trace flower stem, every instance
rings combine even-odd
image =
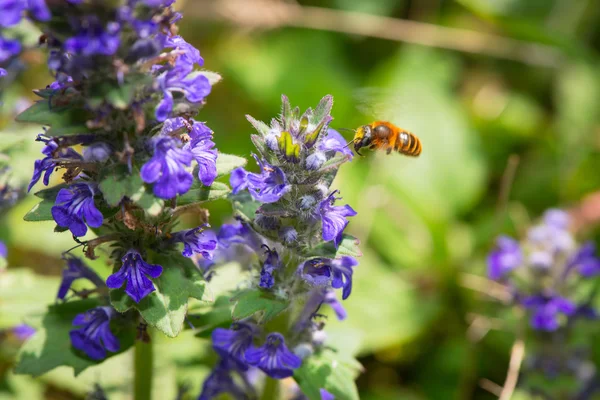
[[[260,399],[263,400],[277,400],[279,395],[279,381],[270,377],[266,377],[265,384],[262,395]]]
[[[151,341],[146,342],[139,340],[135,343],[134,362],[134,400],[150,400],[151,397],[153,370],[153,350]]]

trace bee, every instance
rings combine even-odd
[[[380,150],[386,150],[387,154],[396,151],[404,155],[416,157],[420,155],[422,150],[421,141],[416,135],[389,122],[383,121],[376,121],[370,124],[361,126],[355,130],[355,135],[352,141],[355,152],[361,156],[360,149],[364,148]]]

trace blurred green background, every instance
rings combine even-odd
[[[179,33],[200,49],[206,68],[224,75],[197,119],[204,121],[214,130],[217,147],[223,152],[249,156],[252,150],[245,113],[267,121],[278,114],[282,93],[302,109],[315,105],[325,93],[335,96],[333,128],[354,128],[380,117],[415,132],[423,142],[423,154],[418,159],[371,153],[344,166],[333,185],[359,214],[350,220],[349,231],[361,240],[364,254],[355,273],[353,294],[344,304],[350,317],[341,323],[330,317],[327,328],[330,340],[358,355],[366,370],[357,380],[362,399],[495,399],[493,384],[504,384],[516,323],[511,311],[484,295],[485,258],[498,232],[518,235],[549,206],[573,209],[583,235],[595,236],[600,206],[592,195],[600,186],[600,58],[600,2],[592,0],[274,0],[178,0],[184,14]],[[0,327],[9,327],[54,300],[62,264],[59,254],[73,244],[69,235],[52,233],[53,224],[23,222],[22,215],[36,202],[29,196],[0,220],[0,238],[9,245],[9,271],[0,282]],[[10,374],[11,346],[2,343],[0,399],[81,399],[99,383],[113,399],[128,398],[130,354],[118,356],[74,379],[70,369],[60,368],[35,380]],[[23,55],[32,66],[4,94],[0,148],[24,141],[10,152],[15,178],[27,182],[42,145],[33,141],[40,127],[14,125],[9,119],[23,97],[32,100],[31,90],[49,84],[42,55],[34,51]],[[187,333],[174,340],[157,339],[155,399],[175,399],[178,384],[187,384],[196,395],[209,368],[199,363],[215,360],[207,343]],[[227,201],[210,204],[211,224],[217,227],[232,211]],[[95,265],[105,276],[109,272],[100,259]],[[521,390],[513,398],[530,398]]]

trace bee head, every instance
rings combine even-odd
[[[354,148],[357,154],[362,155],[359,151],[361,148],[370,146],[372,139],[372,130],[370,125],[363,125],[357,129],[354,139]]]

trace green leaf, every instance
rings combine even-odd
[[[270,130],[270,127],[265,123],[261,121],[255,119],[251,116],[246,114],[246,118],[252,125],[256,130],[256,131],[260,133],[263,137],[268,135]]]
[[[139,191],[134,195],[131,196],[131,200],[133,201],[147,213],[152,216],[158,216],[161,212],[164,206],[164,200],[156,197],[153,194],[146,191],[145,186],[142,186],[143,191]]]
[[[261,207],[261,203],[255,201],[249,193],[247,191],[232,195],[234,194],[229,195],[229,199],[231,200],[233,209],[236,215],[241,217],[247,221],[252,221],[255,217],[257,210]]]
[[[307,257],[318,257],[337,258],[343,256],[359,257],[363,255],[359,247],[359,240],[353,236],[348,234],[344,234],[341,242],[337,249],[332,241],[318,245],[307,251]]]
[[[51,200],[54,202],[58,193],[61,189],[69,187],[67,186],[69,185],[63,183],[46,189],[43,189],[33,194],[37,197],[46,200]]]
[[[212,302],[212,295],[207,288],[207,284],[190,259],[184,257],[180,254],[174,253],[166,256],[150,253],[145,262],[162,265],[163,271],[160,277],[152,280],[156,290],[144,298],[137,304],[124,292],[124,288],[111,290],[110,295],[112,304],[118,312],[124,312],[132,307],[136,308],[147,323],[155,327],[169,337],[175,337],[181,332],[188,305],[188,298],[191,297],[206,302]]]
[[[247,164],[247,160],[245,158],[229,154],[219,153],[216,162],[217,174],[217,178],[228,174],[236,168],[245,166]]]
[[[350,358],[342,357],[340,353],[325,349],[320,352],[313,355],[303,360],[301,367],[294,371],[294,378],[300,387],[303,393],[311,400],[321,400],[320,389],[325,389],[329,392],[334,395],[336,399],[350,400],[359,399],[358,391],[355,382],[355,380],[363,368],[359,362]]]
[[[119,109],[125,109],[130,105],[139,89],[147,86],[152,83],[152,78],[150,76],[142,74],[136,74],[132,76],[128,76],[126,82],[122,84],[116,81],[103,81],[92,88],[92,94],[88,102],[92,107],[99,107],[104,101]]]
[[[187,319],[194,328],[194,332],[196,336],[205,338],[210,336],[211,332],[218,327],[230,327],[232,320],[232,305],[230,301],[230,296],[219,296],[213,305],[205,309],[196,311],[193,313],[188,314]]]
[[[322,123],[326,117],[330,115],[333,104],[333,98],[331,95],[327,95],[321,99],[310,119],[311,125],[318,125]]]
[[[235,304],[232,314],[233,320],[238,320],[249,317],[255,314],[260,313],[258,318],[261,323],[265,323],[287,308],[288,304],[286,301],[275,298],[271,293],[260,290],[249,290],[241,293],[232,298]]]
[[[23,218],[26,221],[30,222],[45,221],[49,221],[54,220],[51,213],[51,209],[54,205],[54,200],[45,199],[37,204],[28,212],[26,214]]]
[[[226,184],[219,182],[214,182],[210,187],[204,186],[199,181],[195,181],[190,190],[183,195],[178,197],[177,202],[178,206],[215,200],[224,198],[232,191]]]
[[[72,347],[69,335],[69,331],[73,329],[72,322],[75,316],[99,305],[97,299],[87,299],[58,304],[48,307],[47,313],[42,317],[40,326],[36,327],[36,334],[24,344],[19,353],[15,373],[39,376],[59,366],[69,366],[73,368],[76,375],[89,367],[100,363],[102,361],[94,361]],[[118,331],[113,327],[113,332],[120,341],[120,349],[118,353],[108,353],[108,357],[124,352],[132,345],[135,329],[129,327]]]
[[[117,207],[124,197],[132,197],[139,192],[144,190],[144,184],[141,178],[138,170],[134,168],[130,175],[127,165],[121,164],[118,164],[106,169],[106,171],[100,179],[99,187],[107,204],[113,207]]]
[[[285,130],[289,130],[291,126],[291,124],[293,117],[293,113],[288,97],[284,95],[282,95],[282,109],[281,114],[283,125],[283,129]]]
[[[53,276],[45,276],[37,275],[29,269],[25,268],[11,268],[0,272],[0,328],[4,328],[13,326],[23,322],[24,317],[33,313],[41,313],[46,309],[46,305],[54,302],[60,281],[59,277]]]
[[[16,120],[20,122],[37,123],[43,125],[48,125],[54,128],[60,128],[78,126],[84,126],[89,116],[89,112],[79,108],[51,106],[49,100],[42,100],[37,102],[17,116]],[[73,130],[68,133],[79,133],[80,131]]]

